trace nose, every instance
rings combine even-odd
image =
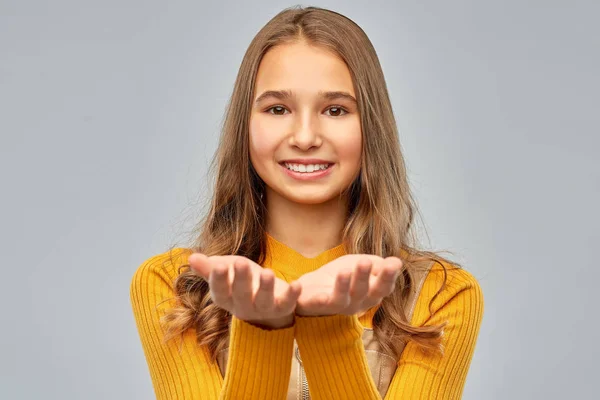
[[[293,131],[289,139],[289,144],[303,150],[308,150],[312,147],[321,147],[322,139],[318,121],[318,117],[311,115],[308,111],[298,117],[294,123]]]

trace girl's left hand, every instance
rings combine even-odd
[[[383,258],[375,255],[363,254],[349,254],[338,258],[314,271],[302,275],[297,281],[301,283],[303,289],[297,301],[295,314],[301,316],[322,316],[339,314],[348,315],[359,314],[379,304],[383,298],[393,292],[396,280],[403,264],[399,257],[391,257]]]

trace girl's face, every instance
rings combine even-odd
[[[253,167],[266,184],[268,196],[277,195],[296,203],[313,204],[321,203],[335,198],[352,183],[359,173],[362,147],[362,135],[357,103],[350,72],[345,63],[331,52],[302,42],[272,47],[261,60],[257,74],[249,127],[250,143],[250,157]],[[290,159],[291,168],[311,171],[314,164],[329,164],[328,169],[307,173],[289,171],[285,164]]]

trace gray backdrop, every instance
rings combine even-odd
[[[241,58],[252,37],[276,12],[295,3],[276,1],[203,3],[199,1],[0,1],[0,109],[2,200],[0,229],[3,246],[0,346],[0,399],[150,399],[154,394],[129,302],[129,284],[134,271],[144,260],[185,239],[182,234],[199,214],[198,201],[206,189],[206,166],[215,149],[219,127]],[[593,1],[370,1],[306,3],[336,10],[355,20],[371,38],[384,68],[413,185],[429,235],[428,247],[453,251],[461,263],[478,278],[485,295],[485,316],[464,392],[464,399],[542,399],[591,398],[597,385],[598,323],[595,292],[600,277],[591,249],[598,241],[600,170],[597,153],[599,138],[600,5]]]

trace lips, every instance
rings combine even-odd
[[[312,172],[297,172],[289,169],[283,164],[280,165],[285,174],[297,180],[302,181],[316,180],[321,179],[331,174],[331,170],[335,167],[333,163],[328,165],[326,169],[317,170]]]
[[[311,158],[309,159],[289,159],[281,161],[280,162],[281,166],[282,165],[286,163],[291,164],[302,164],[306,165],[313,164],[333,164],[333,162],[327,160],[321,159]]]

